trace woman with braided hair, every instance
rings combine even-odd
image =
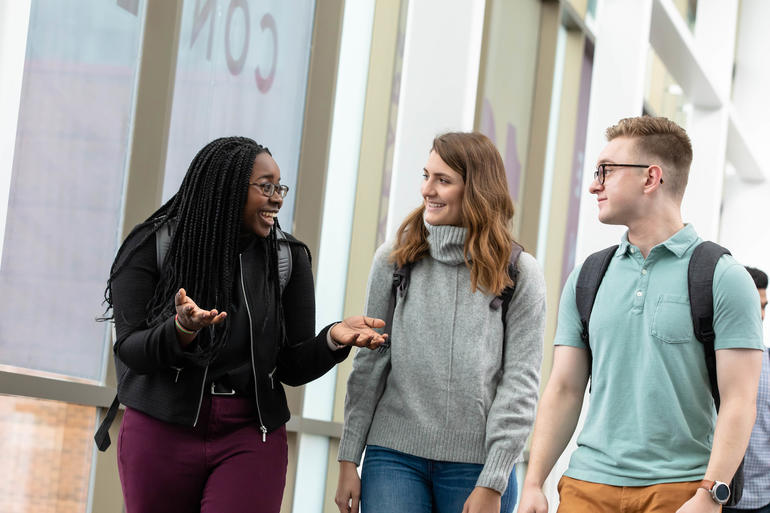
[[[282,383],[296,387],[321,376],[349,354],[351,345],[377,348],[387,338],[371,329],[385,326],[382,320],[357,316],[329,326],[316,335],[314,294],[309,251],[305,245],[279,229],[276,217],[289,188],[280,184],[280,171],[268,149],[245,137],[217,138],[203,148],[193,160],[178,192],[145,221],[134,228],[119,248],[104,295],[116,327],[115,358],[118,380],[118,398],[126,407],[118,442],[118,463],[127,513],[170,512],[279,512],[287,468],[287,442],[285,424],[290,416]]]

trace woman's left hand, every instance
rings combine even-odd
[[[387,334],[380,334],[373,329],[376,328],[382,328],[386,325],[383,320],[375,318],[363,316],[349,317],[331,327],[331,338],[339,344],[366,347],[370,349],[376,349],[385,342],[388,336]]]
[[[469,496],[464,505],[462,513],[499,513],[501,505],[501,494],[497,491],[493,489],[484,487],[476,486]]]

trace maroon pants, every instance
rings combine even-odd
[[[127,513],[224,513],[228,512],[249,513],[279,513],[285,483],[287,463],[287,443],[285,426],[269,433],[263,443],[254,399],[205,395],[203,401],[197,427],[182,426],[160,421],[131,408],[126,409],[120,431],[118,443],[118,465]]]

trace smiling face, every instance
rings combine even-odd
[[[598,180],[594,180],[589,187],[589,192],[596,195],[599,209],[598,218],[604,224],[627,225],[639,217],[643,210],[642,201],[646,179],[645,169],[629,167],[609,167],[607,171],[604,184],[599,184]],[[639,163],[634,139],[627,137],[618,137],[608,142],[600,154],[596,164],[611,164],[615,163],[634,164]]]
[[[423,171],[423,182],[420,190],[424,200],[425,211],[424,218],[426,222],[432,225],[453,225],[458,226],[462,225],[462,202],[465,186],[462,176],[447,165],[435,151],[431,151],[429,158]]]
[[[283,203],[283,199],[277,190],[270,198],[264,195],[260,187],[251,184],[248,188],[248,194],[243,213],[243,227],[245,231],[249,231],[263,237],[267,237],[275,223],[275,218]],[[279,184],[281,179],[280,170],[274,160],[266,151],[257,155],[254,163],[249,181],[252,184],[259,184],[270,183]]]

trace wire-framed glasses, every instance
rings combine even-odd
[[[281,198],[285,198],[289,191],[289,187],[285,185],[277,185],[273,183],[269,182],[263,183],[249,183],[250,186],[254,186],[258,188],[264,196],[270,198],[277,191]]]

